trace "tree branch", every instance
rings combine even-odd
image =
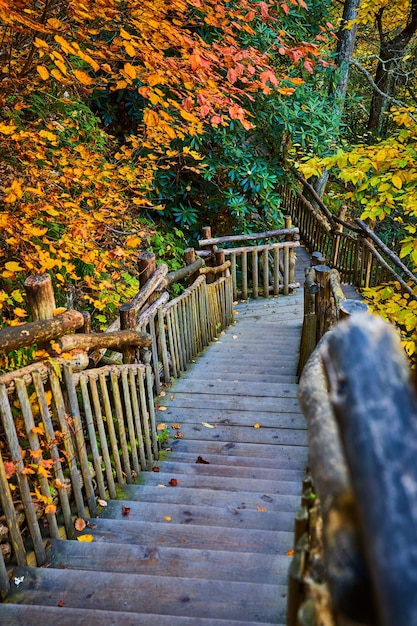
[[[360,71],[366,78],[373,89],[373,90],[393,104],[400,107],[408,107],[405,103],[396,99],[388,94],[384,92],[378,87],[370,73],[362,66],[359,62],[352,58],[349,62]],[[410,113],[409,112],[410,117],[417,123],[417,118]]]

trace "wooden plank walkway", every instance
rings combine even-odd
[[[307,439],[304,420],[297,402],[296,372],[303,311],[303,295],[301,289],[290,296],[240,303],[236,307],[236,323],[202,354],[183,376],[158,399],[158,418],[167,424],[175,438],[153,472],[140,474],[139,484],[127,485],[120,489],[120,500],[109,502],[98,519],[91,520],[94,543],[52,540],[49,552],[49,566],[41,569],[16,568],[14,581],[22,579],[8,603],[0,605],[0,623],[4,625],[58,623],[62,626],[90,625],[223,626],[286,623],[286,582],[290,559],[287,553],[293,546],[294,515],[300,505],[301,483],[307,460]],[[302,249],[298,252],[297,279],[302,284],[307,255]]]

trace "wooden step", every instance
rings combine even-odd
[[[281,413],[277,414],[260,411],[250,410],[237,410],[230,409],[216,411],[212,423],[216,425],[241,426],[246,426],[253,427],[254,424],[262,424],[266,427],[270,426],[287,429],[290,428],[297,430],[306,430],[306,421],[303,415],[299,413]],[[174,407],[168,406],[166,411],[162,413],[158,411],[158,418],[165,423],[173,423],[182,425],[186,423],[193,424],[205,422],[207,419],[207,413],[204,409],[192,408]],[[172,436],[175,435],[176,430],[172,429]]]
[[[152,614],[134,613],[69,608],[64,603],[62,607],[48,606],[32,606],[17,604],[6,604],[0,605],[0,619],[2,626],[39,626],[43,624],[53,626],[149,626],[240,626],[243,622],[232,620],[222,620],[207,618]],[[246,622],[244,626],[284,626],[284,622],[277,625],[277,622]]]
[[[266,442],[275,443],[279,445],[300,446],[307,446],[307,435],[305,430],[276,428],[268,425],[267,418],[267,414],[263,414],[262,422],[256,422],[260,427],[248,426],[230,426],[217,422],[217,412],[211,416],[207,415],[205,424],[210,424],[211,428],[206,426],[201,423],[190,424],[186,423],[181,423],[181,432],[184,438],[190,440],[198,439],[199,440],[214,441],[216,440],[258,444],[261,445]],[[175,420],[179,419],[182,414],[179,413],[173,416]],[[160,412],[157,411],[158,421],[162,422],[164,420],[159,416]],[[271,422],[274,416],[269,413],[269,421]]]
[[[170,442],[170,448],[174,451],[180,447],[181,451],[194,453],[196,456],[208,454],[245,457],[258,457],[288,459],[300,459],[301,465],[306,463],[307,457],[307,446],[294,446],[265,443],[261,446],[253,443],[246,443],[230,441],[206,441],[179,439],[175,439]]]
[[[206,380],[229,380],[237,382],[256,383],[266,383],[273,385],[276,383],[298,383],[296,374],[272,374],[267,372],[261,373],[256,373],[248,368],[247,371],[232,372],[220,370],[220,373],[218,367],[206,367],[192,372],[198,375],[204,373]]]
[[[68,541],[52,540],[48,553],[48,565],[60,569],[64,563],[66,568],[74,569],[120,573],[131,573],[171,577],[175,576],[240,582],[253,582],[261,584],[273,580],[277,584],[286,584],[290,559],[287,555],[259,554],[255,552],[236,552],[216,550],[200,550],[163,546],[149,546],[137,543],[131,545],[107,542],[82,543],[77,541]]]
[[[118,494],[122,498],[128,500],[139,500],[145,502],[165,502],[167,505],[171,503],[186,505],[193,505],[240,508],[251,509],[257,511],[259,506],[267,506],[268,510],[281,511],[297,511],[300,503],[300,497],[296,495],[277,494],[257,492],[244,491],[244,483],[239,491],[212,489],[173,487],[160,483],[161,486],[147,486],[125,485],[118,487]]]
[[[132,574],[128,575],[110,572],[93,572],[82,570],[18,567],[15,572],[15,578],[24,578],[18,588],[14,587],[10,602],[18,604],[20,598],[27,604],[51,606],[55,607],[61,603],[67,608],[78,608],[137,613],[158,613],[162,615],[239,620],[243,623],[250,621],[272,622],[284,620],[286,612],[286,587],[282,585],[232,582],[217,581],[189,578],[176,578],[174,582],[167,577]]]
[[[301,492],[301,483],[295,477],[289,481],[280,481],[271,475],[269,479],[253,478],[247,478],[243,479],[239,477],[225,476],[215,476],[200,474],[175,474],[169,473],[164,470],[158,473],[152,472],[142,472],[135,483],[141,486],[156,486],[164,483],[168,488],[172,479],[177,481],[175,487],[169,487],[172,489],[180,487],[184,489],[217,490],[236,492],[241,491],[243,486],[246,492],[291,495],[299,495]]]
[[[284,469],[259,466],[251,466],[224,464],[211,462],[205,463],[196,463],[196,456],[187,461],[171,461],[171,455],[165,455],[163,462],[155,462],[153,470],[157,473],[164,472],[173,476],[185,474],[190,474],[196,476],[224,476],[238,478],[243,481],[248,478],[262,480],[275,480],[301,483],[304,473],[302,469]],[[219,461],[222,460],[220,456]]]
[[[251,470],[255,468],[265,469],[269,468],[277,470],[295,470],[296,474],[304,473],[305,467],[305,457],[297,455],[293,456],[287,452],[287,447],[278,446],[276,457],[271,457],[261,456],[262,449],[259,456],[244,456],[210,453],[204,453],[203,459],[210,464],[203,467],[227,466],[233,468],[247,468]],[[186,441],[180,450],[178,447],[179,440],[173,440],[171,448],[167,451],[163,451],[159,454],[162,460],[166,459],[170,462],[176,462],[192,464],[198,464],[198,454],[192,450],[187,452],[185,448],[190,446]]]
[[[255,510],[241,508],[192,505],[185,506],[182,504],[145,502],[126,500],[108,501],[108,505],[101,510],[100,518],[126,521],[126,508],[129,512],[128,517],[130,521],[151,522],[164,523],[166,516],[170,518],[171,524],[185,524],[189,526],[215,526],[219,527],[293,532],[294,526],[294,512],[284,511],[268,511],[267,503]]]
[[[280,412],[292,413],[296,412],[301,413],[296,397],[274,398],[263,398],[261,405],[259,397],[219,396],[213,392],[212,394],[206,394],[179,392],[173,391],[174,399],[170,401],[169,406],[189,408],[202,408],[220,410],[224,409],[245,410],[256,410],[261,408],[263,412],[272,412],[276,414]],[[160,412],[158,419],[163,422],[163,417]]]
[[[211,394],[232,396],[234,398],[240,396],[249,397],[256,396],[262,398],[297,398],[298,388],[298,384],[284,383],[272,385],[261,383],[253,383],[249,385],[246,383],[235,383],[231,385],[229,381],[224,381],[220,380],[208,381],[206,378],[202,379],[194,374],[188,379],[180,378],[175,385],[175,395],[181,392],[192,393],[197,393],[201,395]],[[170,395],[166,395],[164,398],[156,400],[160,405],[164,400],[168,407],[170,403]]]

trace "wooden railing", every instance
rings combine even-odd
[[[351,222],[346,221],[346,207],[342,206],[338,217],[332,214],[310,184],[297,174],[300,187],[298,191],[287,188],[282,188],[283,205],[299,229],[301,239],[310,249],[319,251],[326,259],[329,266],[338,270],[342,281],[360,289],[377,286],[383,283],[397,281],[405,292],[411,295],[417,282],[417,278],[362,220],[356,219]]]
[[[343,292],[339,271],[324,264],[325,260],[320,252],[313,252],[312,257],[312,265],[306,273],[304,284],[304,312],[298,369],[298,375],[300,375],[308,359],[316,346],[325,333],[333,327],[338,321],[356,313],[366,311],[368,307],[365,302],[347,299]]]
[[[304,368],[300,383],[299,402],[308,422],[311,482],[303,498],[304,510],[298,515],[299,529],[291,570],[288,626],[328,624],[358,626],[407,626],[417,623],[417,598],[414,592],[417,576],[416,546],[417,510],[415,503],[417,480],[415,457],[417,437],[417,399],[410,382],[410,372],[398,335],[394,329],[377,317],[362,313],[342,321],[323,337]]]
[[[291,217],[285,217],[285,229],[264,232],[258,234],[240,235],[212,238],[210,228],[204,229],[204,238],[199,241],[199,245],[206,250],[210,250],[212,254],[216,254],[220,262],[226,257],[230,257],[231,272],[233,284],[233,298],[247,299],[249,294],[255,299],[261,295],[267,299],[271,294],[276,296],[281,292],[286,295],[297,286],[294,279],[295,265],[295,251],[300,245],[298,236],[299,232],[298,228],[292,228]],[[235,245],[245,241],[258,241],[260,240],[267,242],[257,245],[253,244],[241,247]],[[230,245],[234,247],[217,249],[219,245]],[[284,241],[271,242],[271,239],[284,239]]]
[[[180,375],[194,358],[233,321],[233,278],[230,274],[231,260],[225,260],[223,252],[206,248],[198,253],[206,260],[206,265],[193,249],[186,250],[186,267],[170,273],[164,264],[156,266],[154,253],[141,253],[139,260],[140,290],[134,298],[120,307],[120,315],[104,333],[90,333],[88,316],[72,310],[55,316],[55,303],[50,276],[29,277],[26,286],[28,304],[34,322],[0,330],[0,351],[7,352],[36,343],[48,355],[44,360],[0,376],[0,537],[0,595],[5,595],[9,587],[6,562],[11,561],[20,565],[45,563],[45,540],[49,537],[74,538],[76,524],[97,516],[106,499],[116,497],[118,484],[132,482],[140,471],[151,469],[154,460],[158,458],[158,432],[155,420],[154,399],[171,379]],[[289,287],[291,261],[287,252],[282,258],[285,278],[282,288]],[[171,299],[171,287],[180,281],[189,282],[180,295]],[[293,236],[294,230],[283,234]]]

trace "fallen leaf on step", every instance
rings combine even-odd
[[[234,338],[232,339],[236,339],[239,337],[236,335],[231,336]]]
[[[165,516],[164,519],[165,521],[169,522],[173,519],[169,516]]]
[[[172,424],[171,428],[173,429],[180,430],[181,426],[179,425],[181,424],[176,423]]]
[[[286,554],[286,555],[291,557],[294,556],[294,551],[295,550],[291,549],[287,551]]]
[[[209,464],[211,463],[203,458],[204,457],[199,456],[198,455],[196,462],[198,464]]]
[[[158,484],[157,487],[160,488],[166,488],[166,485],[162,484]]]
[[[156,405],[155,404],[155,409],[159,410],[160,411],[166,411],[167,409],[167,407],[166,406]]]
[[[77,537],[77,540],[81,542],[93,542],[94,540],[94,536],[90,534],[86,534]]]
[[[78,531],[82,531],[85,529],[86,525],[86,524],[85,520],[81,518],[77,518],[74,525],[76,530]]]
[[[162,397],[166,396],[166,392],[165,391],[161,391],[159,395]]]
[[[267,511],[266,507],[260,506],[259,507],[258,505],[257,510],[261,512],[265,512]]]
[[[160,472],[160,468],[156,466],[154,466],[153,468],[152,466],[152,471],[157,473]]]
[[[160,431],[165,429],[166,428],[166,424],[165,423],[161,423],[157,425],[157,431]]]
[[[178,484],[178,480],[174,478],[172,478],[171,480],[170,478],[169,484],[172,486],[177,486]]]
[[[170,398],[172,401],[175,397],[175,395],[171,395]]]
[[[254,426],[255,429],[259,429],[260,428],[260,424],[259,423],[255,423]]]
[[[122,505],[122,515],[124,516],[128,516],[130,514],[131,508],[126,506]]]
[[[57,606],[59,607],[63,607],[65,604],[64,599],[63,601],[62,599],[58,601]]]
[[[100,506],[105,507],[107,506],[107,502],[106,501],[102,499],[98,499],[98,501],[97,501]]]
[[[180,439],[184,437],[183,433],[182,432],[178,432],[175,434],[175,438]]]
[[[207,428],[215,428],[215,426],[210,424],[206,422],[202,422],[202,425],[206,427]]]

